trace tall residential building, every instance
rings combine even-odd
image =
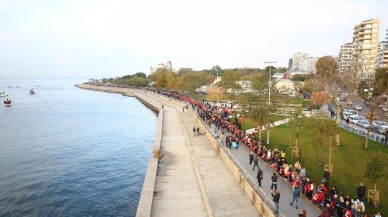
[[[353,63],[356,69],[358,78],[365,79],[369,78],[373,75],[377,62],[378,47],[379,29],[380,22],[379,19],[371,19],[363,21],[359,24],[354,27],[353,36]]]
[[[353,50],[353,43],[349,42],[351,43],[347,43],[341,46],[338,58],[338,63],[339,69],[341,72],[346,71],[351,69],[352,60]]]
[[[379,42],[378,51],[377,64],[378,68],[388,67],[388,41],[382,41],[384,42]]]
[[[291,70],[302,70],[307,72],[308,73],[315,73],[315,66],[317,59],[318,58],[314,57],[307,53],[303,53],[297,52],[299,53],[294,54],[292,58],[292,65]]]

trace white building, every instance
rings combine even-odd
[[[296,70],[300,70],[305,71],[308,73],[315,73],[315,66],[317,59],[318,58],[314,57],[307,53],[303,53],[297,52],[299,53],[294,54],[290,63],[292,62],[292,64],[291,70],[295,71]]]
[[[379,19],[372,19],[363,21],[359,24],[354,27],[353,36],[353,64],[355,64],[357,70],[357,74],[358,78],[363,79],[369,78],[371,75],[372,77],[376,67],[378,52],[378,43],[380,23]]]
[[[172,65],[171,61],[167,61],[167,63],[166,64],[162,63],[157,64],[155,68],[151,67],[150,68],[150,75],[152,74],[159,69],[172,70]]]
[[[338,58],[338,63],[339,69],[341,72],[346,71],[351,69],[352,60],[353,50],[353,43],[349,42],[341,46]]]
[[[379,68],[388,67],[388,41],[386,42],[379,42],[378,49],[377,66]]]

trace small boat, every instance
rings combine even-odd
[[[11,100],[8,99],[4,101],[4,106],[11,106]]]
[[[29,93],[32,95],[35,94],[34,90],[32,89],[31,88]]]
[[[8,88],[12,88],[11,84],[10,86],[9,84]]]
[[[0,97],[3,97],[8,96],[8,93],[4,92],[0,92]]]

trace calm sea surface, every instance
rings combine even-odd
[[[0,83],[0,92],[6,91],[12,101],[12,107],[0,106],[0,216],[135,216],[145,174],[154,140],[156,129],[156,114],[151,111],[134,98],[120,95],[78,89],[73,86],[76,82],[81,84],[82,80],[26,80],[7,79],[1,78]],[[36,95],[29,95],[29,88],[34,88]],[[0,97],[1,102],[8,97]],[[12,84],[12,88],[7,87]]]

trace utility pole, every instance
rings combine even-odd
[[[269,72],[268,89],[268,104],[270,108],[271,102],[270,98],[271,99],[270,95],[271,91],[271,72],[272,64],[278,62],[276,61],[264,61],[264,63],[269,64]],[[269,125],[268,123],[267,130],[267,145],[269,145],[270,132],[269,129]]]

